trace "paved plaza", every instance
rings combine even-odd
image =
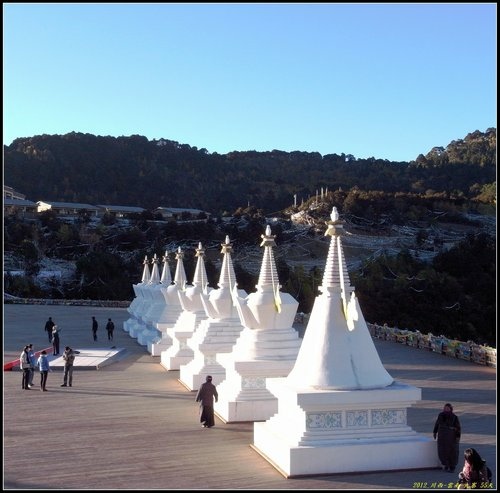
[[[67,344],[81,353],[77,357],[72,388],[62,388],[62,366],[59,358],[50,357],[53,371],[48,375],[47,392],[38,391],[39,376],[35,375],[35,387],[29,391],[21,390],[21,371],[4,371],[3,475],[4,489],[100,489],[156,489],[160,490],[241,489],[255,490],[274,489],[455,489],[456,475],[437,469],[343,474],[287,479],[253,449],[253,423],[224,423],[217,419],[213,429],[201,428],[195,394],[179,383],[179,370],[168,371],[121,327],[130,316],[125,309],[74,306],[20,305],[5,304],[3,338],[4,364],[17,359],[25,344],[33,343],[37,351],[50,347],[43,325],[50,315],[60,328],[61,352]],[[395,379],[422,389],[422,400],[408,410],[408,424],[417,432],[431,437],[434,422],[444,403],[451,402],[462,423],[461,458],[466,447],[476,447],[493,471],[493,488],[496,489],[496,403],[496,369],[387,341],[375,340],[375,345],[385,368]],[[108,341],[104,325],[109,317],[115,322],[114,341]],[[92,341],[91,316],[99,321],[98,341]]]

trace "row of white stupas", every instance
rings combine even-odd
[[[192,285],[187,284],[181,248],[177,250],[175,275],[172,282],[167,253],[163,258],[163,268],[160,276],[157,257],[153,257],[151,272],[146,258],[141,282],[133,286],[135,297],[128,309],[131,316],[122,327],[154,356],[159,356],[161,364],[166,370],[179,370],[180,382],[189,390],[197,390],[207,375],[212,375],[220,399],[215,405],[215,412],[223,422],[254,421],[254,449],[287,477],[306,475],[369,471],[436,468],[439,464],[435,445],[431,439],[418,434],[407,425],[407,409],[421,399],[421,389],[395,381],[381,363],[348,275],[341,240],[343,225],[334,206],[326,233],[331,239],[320,293],[316,298],[303,340],[292,325],[299,304],[290,294],[281,292],[273,251],[275,242],[269,225],[262,237],[264,252],[256,292],[248,294],[238,289],[231,257],[231,246],[228,236],[222,247],[223,261],[217,289],[209,288],[201,243],[196,251],[197,262]]]

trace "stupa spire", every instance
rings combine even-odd
[[[165,251],[165,255],[162,258],[163,265],[161,277],[160,281],[164,286],[168,286],[172,283],[172,279],[171,274],[170,267],[168,259],[168,251]]]
[[[176,269],[174,277],[174,283],[180,290],[184,290],[187,282],[186,275],[183,263],[184,254],[179,246],[175,257],[177,261]]]
[[[346,313],[347,307],[351,294],[354,290],[350,283],[349,276],[343,250],[341,236],[344,232],[344,228],[345,221],[341,220],[338,214],[336,207],[333,207],[330,220],[326,222],[327,228],[324,236],[330,236],[331,238],[322,284],[318,289],[321,292],[326,293],[331,292],[340,293],[343,304],[344,313]]]
[[[264,253],[258,283],[256,287],[259,290],[270,290],[271,288],[275,292],[279,292],[279,280],[276,266],[273,251],[273,247],[276,247],[275,239],[275,235],[271,235],[271,229],[269,225],[266,226],[265,234],[261,235],[262,241],[260,246],[264,248]]]
[[[229,238],[226,234],[225,243],[221,244],[222,249],[221,252],[223,255],[222,266],[218,284],[219,288],[223,288],[228,287],[231,291],[236,285],[236,278],[231,256],[232,248]]]
[[[155,253],[151,262],[152,264],[151,274],[150,278],[149,283],[155,285],[160,284],[160,277],[158,265],[159,260],[158,259],[156,254]]]
[[[194,275],[193,281],[193,285],[200,288],[203,292],[206,290],[208,283],[206,270],[204,262],[205,251],[202,247],[201,241],[199,242],[198,247],[196,251],[195,257],[197,257],[197,262]]]
[[[143,269],[143,273],[141,281],[143,284],[147,284],[149,282],[150,278],[150,272],[148,264],[148,259],[146,255],[143,262],[144,267]]]

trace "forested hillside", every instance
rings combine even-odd
[[[444,197],[471,199],[491,204],[496,194],[496,129],[489,129],[484,133],[476,131],[443,147],[435,147],[426,154],[421,154],[412,162],[392,162],[375,158],[359,159],[351,155],[333,154],[322,156],[318,153],[273,151],[265,152],[234,152],[222,155],[164,139],[150,141],[143,136],[117,137],[104,137],[72,132],[65,135],[45,135],[17,139],[9,146],[4,146],[4,183],[23,193],[32,201],[44,200],[137,206],[153,209],[159,206],[199,208],[216,214],[231,213],[239,207],[255,206],[266,214],[284,209],[292,204],[295,196],[299,202],[315,195],[321,188],[347,191],[354,187],[361,190],[397,193],[440,194]]]
[[[72,222],[62,220],[51,211],[42,212],[36,221],[7,216],[4,222],[4,292],[21,297],[133,300],[132,284],[140,280],[143,258],[173,253],[182,246],[188,279],[192,279],[195,263],[194,250],[201,241],[207,253],[206,268],[211,287],[216,287],[220,268],[220,246],[227,234],[234,245],[233,258],[238,287],[250,293],[255,289],[261,257],[260,236],[269,222],[276,237],[275,257],[282,289],[299,301],[299,311],[310,312],[322,278],[328,244],[324,236],[325,224],[334,205],[346,222],[346,235],[343,242],[350,275],[367,321],[496,345],[496,129],[488,129],[485,133],[475,132],[444,147],[436,147],[407,164],[374,159],[360,160],[352,156],[297,152],[236,152],[221,156],[167,140],[151,141],[139,136],[113,138],[74,133],[62,136],[39,136],[17,140],[4,149],[4,183],[27,195],[28,199],[139,206],[150,209],[160,206],[200,208],[213,214],[207,223],[158,222],[150,211],[121,221],[109,215],[93,219],[84,214]],[[60,269],[61,277],[40,278],[40,272]],[[12,275],[8,271],[19,270],[26,275]]]

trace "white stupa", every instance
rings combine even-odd
[[[166,306],[164,292],[172,283],[172,275],[170,271],[170,265],[168,259],[168,251],[166,251],[162,258],[162,267],[160,281],[156,295],[156,301],[152,310],[149,311],[147,315],[147,332],[142,335],[142,340],[150,353],[152,352],[152,345],[159,341],[162,337],[162,331],[158,329],[157,324]],[[139,341],[141,337],[137,337]],[[159,356],[160,352],[156,355]]]
[[[289,373],[295,362],[301,343],[297,332],[293,327],[294,318],[299,304],[289,293],[281,293],[273,252],[274,237],[268,224],[261,246],[265,249],[256,291],[243,299],[233,292],[233,298],[237,307],[240,320],[244,328],[230,353],[217,354],[216,359],[226,370],[226,378],[218,387],[219,401],[213,406],[216,413],[224,422],[253,421],[266,420],[279,410],[276,397],[267,390],[265,383],[267,377],[284,377]]]
[[[217,385],[225,379],[225,368],[216,359],[217,353],[226,353],[231,351],[243,328],[232,298],[232,292],[236,285],[236,279],[231,257],[232,246],[227,235],[225,241],[221,246],[223,257],[222,266],[217,289],[211,290],[209,294],[201,293],[200,296],[207,318],[201,320],[193,335],[187,340],[187,344],[193,351],[194,355],[191,361],[185,365],[180,365],[180,381],[190,390],[197,390],[206,379],[206,375],[212,375],[212,384]],[[246,296],[245,290],[239,290],[239,296]]]
[[[130,329],[129,333],[131,337],[137,338],[138,342],[140,336],[147,326],[147,314],[150,312],[151,308],[158,298],[157,297],[161,292],[159,291],[160,285],[160,274],[158,270],[158,259],[155,254],[151,260],[151,269],[148,282],[141,287],[144,300],[141,306],[140,311],[137,315],[137,323],[132,327]]]
[[[165,304],[165,301],[161,290],[162,286],[159,268],[158,266],[159,260],[155,253],[152,262],[151,277],[149,283],[151,299],[151,302],[142,317],[142,327],[137,336],[137,342],[143,346],[147,346],[149,341],[158,338],[159,332],[154,325]]]
[[[164,307],[155,325],[161,335],[157,338],[148,343],[148,349],[152,356],[161,356],[161,353],[167,350],[172,345],[173,341],[171,334],[176,322],[183,310],[179,298],[178,293],[182,291],[186,288],[186,275],[183,263],[184,254],[179,246],[176,255],[177,260],[173,283],[162,283],[161,291],[164,297]]]
[[[148,283],[150,278],[150,273],[147,256],[144,257],[143,264],[143,273],[140,283],[132,285],[134,292],[136,296],[127,310],[130,313],[131,317],[124,322],[123,327],[125,331],[130,333],[130,330],[136,327],[141,314],[145,308],[146,298],[143,289]]]
[[[206,294],[210,291],[208,284],[207,276],[204,261],[205,252],[200,242],[196,252],[197,262],[193,279],[193,285],[189,286],[183,291],[178,292],[180,303],[183,309],[173,328],[169,333],[172,338],[172,345],[167,349],[161,353],[161,364],[168,370],[179,370],[181,365],[189,363],[194,356],[193,349],[187,345],[186,341],[192,336],[201,319],[205,319],[206,317],[200,294]]]
[[[407,425],[407,409],[421,399],[421,389],[395,381],[383,367],[369,332],[346,269],[340,235],[343,225],[334,206],[325,236],[332,236],[320,293],[316,298],[295,366],[287,378],[267,379],[267,388],[278,397],[279,412],[266,421],[254,424],[254,448],[283,474],[288,477],[307,475],[406,469],[434,468],[439,464],[435,443],[427,437],[419,435]]]

